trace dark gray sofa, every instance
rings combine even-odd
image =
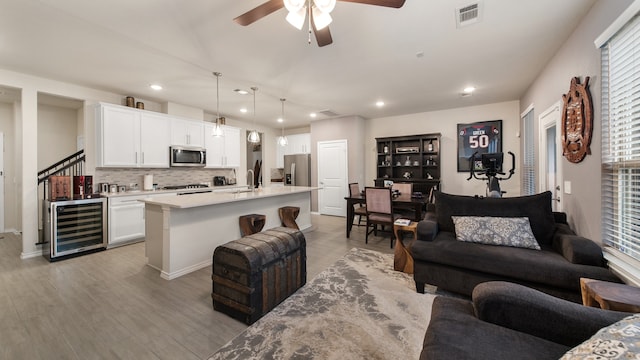
[[[577,302],[581,301],[579,279],[583,277],[616,282],[621,281],[606,268],[600,246],[588,239],[578,236],[572,231],[561,213],[553,213],[551,207],[551,193],[547,192],[535,195],[509,198],[483,198],[454,195],[438,192],[435,196],[435,207],[429,208],[424,220],[418,223],[418,240],[411,246],[411,253],[414,260],[414,276],[417,292],[424,292],[424,284],[430,284],[442,289],[470,296],[476,285],[489,281],[506,281],[518,283],[558,297]],[[466,216],[528,217],[532,231],[541,250],[463,242],[457,240],[452,219],[453,215]]]
[[[558,359],[567,351],[588,339],[600,329],[616,322],[631,314],[584,306],[560,299],[520,285],[504,282],[487,282],[477,286],[472,295],[472,302],[466,300],[444,296],[439,296],[434,300],[430,322],[425,335],[422,353],[420,359],[438,360],[461,359],[487,360],[514,359]]]

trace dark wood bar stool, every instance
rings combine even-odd
[[[299,207],[290,206],[286,206],[278,209],[279,216],[281,220],[282,226],[296,229],[300,230],[295,220],[298,217],[300,209]]]
[[[241,235],[242,237],[254,234],[262,231],[266,221],[266,216],[259,214],[248,214],[250,215],[239,216],[239,224]]]

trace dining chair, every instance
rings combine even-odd
[[[414,209],[411,207],[405,207],[401,205],[394,205],[394,213],[401,217],[410,219],[415,221],[416,215]],[[398,183],[394,182],[392,186],[392,191],[399,191],[402,195],[406,194],[410,196],[413,194],[413,183]]]
[[[412,194],[413,190],[413,183],[402,183],[394,182],[392,185],[392,190],[397,190],[402,194]]]
[[[358,221],[356,225],[358,226],[362,226],[361,221],[362,223],[363,217],[366,219],[366,205],[358,204],[359,205],[354,205],[354,214],[358,216]],[[360,193],[359,183],[349,183],[349,196],[351,197],[358,196]]]
[[[393,223],[395,219],[393,212],[393,208],[391,192],[390,188],[365,187],[365,196],[367,216],[365,243],[368,243],[368,235],[372,232],[377,236],[377,225],[390,226],[390,243],[392,249],[394,237],[393,230]]]

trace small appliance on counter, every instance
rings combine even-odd
[[[225,176],[214,176],[213,179],[213,185],[216,186],[223,186],[227,185],[227,180]]]

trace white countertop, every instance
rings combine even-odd
[[[236,193],[232,192],[210,192],[184,195],[166,196],[141,200],[139,200],[145,203],[154,205],[165,206],[173,208],[189,208],[213,205],[242,201],[252,200],[258,198],[279,196],[298,193],[308,192],[319,189],[316,187],[288,186],[282,187],[266,187],[252,191],[240,192]]]

